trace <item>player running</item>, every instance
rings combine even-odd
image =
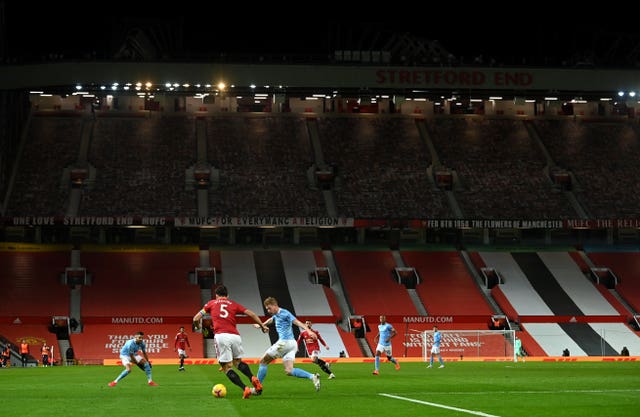
[[[180,361],[179,371],[185,371],[184,364],[184,359],[189,357],[186,353],[186,347],[189,347],[190,352],[192,350],[190,344],[187,333],[186,334],[184,326],[181,326],[178,333],[176,334],[174,344],[174,351],[177,351]]]
[[[215,299],[209,301],[193,318],[195,328],[200,327],[203,316],[208,313],[213,321],[214,335],[214,340],[218,361],[229,380],[243,390],[243,399],[247,399],[252,395],[259,395],[262,390],[262,384],[252,372],[247,364],[241,360],[244,355],[241,337],[236,324],[236,315],[244,314],[250,317],[263,332],[268,332],[268,328],[264,326],[255,312],[228,298],[228,291],[225,286],[221,285],[215,289]],[[253,388],[246,386],[234,370],[233,365],[251,380]]]
[[[334,379],[335,376],[330,369],[330,364],[329,364],[319,357],[320,353],[320,342],[329,351],[329,347],[316,329],[312,329],[312,322],[308,320],[304,323],[308,328],[314,332],[317,337],[315,338],[306,330],[301,332],[297,340],[298,346],[303,339],[308,356],[312,359],[313,363],[317,364],[325,373],[329,375],[328,379]]]

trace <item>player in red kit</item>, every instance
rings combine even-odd
[[[180,360],[180,364],[179,371],[185,371],[184,364],[184,359],[188,357],[186,353],[186,349],[188,346],[190,351],[192,350],[189,341],[188,336],[184,330],[184,326],[181,326],[179,331],[175,337],[174,347],[174,351],[177,351]]]
[[[213,323],[214,333],[214,342],[218,361],[229,380],[243,390],[243,398],[247,399],[252,395],[259,395],[262,390],[262,384],[242,359],[244,352],[240,335],[236,325],[236,315],[243,314],[248,316],[267,334],[268,328],[262,322],[255,312],[228,298],[228,291],[225,286],[221,285],[215,289],[215,299],[209,301],[193,318],[195,328],[200,327],[202,318],[206,314],[210,315]],[[235,371],[233,366],[247,376],[251,381],[253,388],[246,386]]]
[[[312,322],[308,320],[305,323],[307,327],[313,331],[318,338],[315,338],[305,330],[301,332],[297,340],[298,346],[303,339],[308,356],[312,359],[313,363],[317,364],[325,373],[329,375],[329,379],[334,379],[335,376],[330,369],[330,364],[319,358],[320,352],[320,342],[329,351],[329,347],[320,335],[318,331],[311,328]]]

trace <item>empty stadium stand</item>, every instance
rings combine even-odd
[[[43,216],[64,215],[66,210],[70,185],[70,178],[64,178],[64,169],[76,163],[80,147],[81,131],[83,122],[80,117],[65,118],[49,117],[33,117],[27,131],[27,136],[10,200],[7,209],[7,215],[26,215]]]
[[[82,264],[93,274],[93,284],[83,288],[82,299],[82,315],[85,322],[90,318],[135,317],[163,316],[168,317],[192,317],[201,306],[200,291],[198,287],[189,283],[188,274],[198,263],[198,252],[161,252],[133,251],[95,252],[87,251],[82,253]]]
[[[640,312],[640,281],[636,273],[640,270],[640,255],[636,252],[588,252],[588,257],[593,261],[596,266],[609,268],[620,278],[620,282],[616,286],[616,290],[633,309],[635,313]]]
[[[403,314],[414,315],[418,314],[404,286],[394,281],[392,277],[392,271],[396,265],[389,251],[335,251],[334,254],[343,282],[347,296],[355,314],[369,315],[392,314]]]
[[[413,119],[367,115],[359,117],[347,116],[318,118],[319,133],[325,160],[330,165],[335,167],[340,185],[335,188],[337,215],[367,218],[387,218],[391,216],[404,218],[452,217],[444,195],[436,190],[427,174],[427,169],[431,163],[431,157],[426,146],[421,140]]]
[[[130,216],[138,215],[157,216],[196,216],[196,199],[195,192],[185,190],[185,171],[196,158],[195,127],[193,119],[182,117],[144,118],[134,117],[132,118],[101,118],[95,124],[87,160],[97,169],[95,183],[85,189],[80,206],[79,214],[86,216],[102,216],[107,215]]]
[[[488,252],[480,253],[482,263],[494,266],[504,277],[504,283],[492,288],[492,295],[511,319],[519,321],[526,332],[533,337],[547,355],[560,355],[564,349],[569,349],[572,356],[618,355],[622,346],[635,344],[637,337],[625,323],[629,317],[618,303],[612,305],[610,301],[615,299],[596,287],[582,271],[586,266],[583,262],[575,263],[576,256],[569,253],[561,252],[522,252],[506,253]],[[617,329],[607,337],[603,328]],[[533,301],[538,299],[537,308]]]
[[[310,216],[327,215],[321,193],[310,189],[306,174],[307,169],[313,164],[313,157],[304,119],[280,115],[276,116],[250,115],[244,114],[221,117],[214,117],[207,119],[207,157],[214,167],[220,170],[220,187],[209,191],[211,215],[218,216],[252,216],[265,214],[280,216]]]
[[[68,251],[43,249],[39,251],[0,251],[0,282],[2,282],[3,293],[0,304],[0,317],[10,318],[11,321],[19,318],[22,323],[27,323],[31,320],[41,324],[50,324],[52,316],[69,316],[69,288],[63,284],[60,277],[70,260],[70,255]]]
[[[458,252],[422,251],[401,251],[402,256],[406,264],[416,268],[422,281],[416,288],[427,310],[430,315],[444,315],[448,314],[465,315],[484,315],[488,316],[493,313],[468,270]]]

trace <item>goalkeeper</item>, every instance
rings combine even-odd
[[[522,358],[522,362],[526,362],[524,349],[522,347],[522,343],[520,339],[516,337],[515,339],[514,350],[516,354],[516,361],[518,361],[518,358]]]

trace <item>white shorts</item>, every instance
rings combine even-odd
[[[266,350],[265,354],[273,358],[281,358],[284,360],[294,360],[297,349],[297,344],[295,340],[279,340],[271,346]]]
[[[226,363],[231,362],[235,359],[243,357],[244,352],[240,335],[225,333],[214,334],[214,341],[218,362]]]
[[[177,349],[178,354],[179,356],[183,356],[185,358],[189,357],[188,356],[185,350],[183,349]]]
[[[378,351],[382,353],[384,353],[388,356],[392,356],[392,345],[388,345],[386,346],[379,343],[378,343],[376,347],[376,352]]]
[[[432,346],[431,350],[431,354],[439,355],[440,353],[440,347],[438,346]]]
[[[132,363],[131,358],[129,355],[120,355],[121,363],[122,361],[123,366],[125,366],[131,363]],[[140,363],[140,361],[144,360],[144,356],[143,356],[139,354],[134,355],[136,363]]]
[[[310,352],[308,352],[310,358],[317,357],[321,356],[320,355],[320,351],[318,350],[314,350]]]

